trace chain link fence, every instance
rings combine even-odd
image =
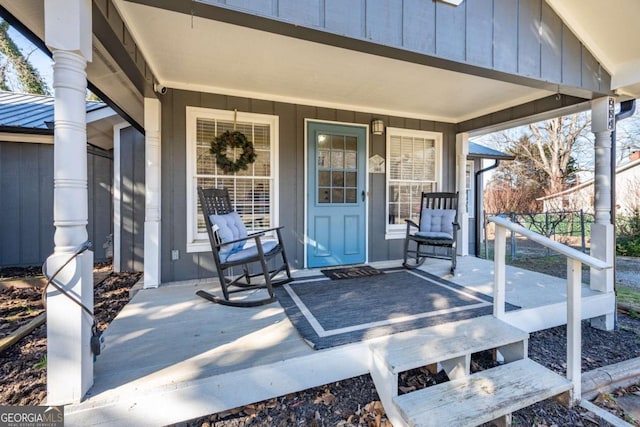
[[[497,216],[505,218],[526,228],[556,241],[587,253],[590,248],[590,239],[591,225],[594,221],[594,215],[581,211],[530,212],[522,213],[513,212],[507,213],[491,213],[483,212],[483,227],[481,251],[481,256],[489,259],[493,258],[495,239],[495,224],[488,221],[488,217]],[[511,260],[515,260],[522,255],[528,258],[544,257],[556,254],[550,250],[515,233],[510,232],[507,236],[507,253],[510,254]]]

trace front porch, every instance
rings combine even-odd
[[[251,309],[230,308],[212,304],[196,296],[195,290],[215,287],[215,279],[174,283],[139,291],[106,331],[106,348],[95,361],[95,383],[81,404],[66,407],[65,417],[69,425],[86,425],[107,424],[164,425],[222,411],[250,403],[368,373],[371,361],[370,342],[360,342],[315,352],[302,340],[278,303]],[[506,301],[522,308],[505,314],[505,321],[529,332],[566,323],[566,280],[516,268],[506,267]],[[448,280],[488,295],[493,293],[493,262],[472,257],[460,257],[455,276]],[[604,294],[582,286],[582,318],[590,318],[607,314],[613,306],[613,294]],[[423,268],[440,277],[448,278],[449,264],[446,260],[427,261]],[[401,261],[373,263],[377,268],[398,267]],[[314,269],[294,272],[297,278],[319,274]],[[382,345],[389,337],[375,339]]]

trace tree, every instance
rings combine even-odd
[[[15,72],[19,82],[19,87],[13,88],[25,93],[45,95],[51,95],[49,88],[39,73],[31,64],[12,39],[8,33],[9,25],[5,20],[0,23],[0,52],[5,58],[4,64],[0,65],[0,89],[5,90],[12,90],[11,85],[9,83],[8,75],[9,65]]]
[[[541,207],[536,198],[562,191],[578,182],[578,173],[590,163],[593,152],[593,144],[587,136],[589,121],[584,113],[540,122],[514,131],[500,133],[494,139],[497,143],[499,149],[515,156],[515,160],[503,162],[495,172],[487,187],[485,200],[494,206],[484,206],[488,211],[500,207],[501,212],[522,212],[533,211]]]
[[[548,186],[545,190],[547,194],[554,194],[566,189],[568,184],[574,184],[576,180],[576,173],[580,169],[577,163],[578,154],[586,154],[585,148],[589,148],[593,153],[593,145],[587,135],[590,122],[585,114],[576,114],[569,116],[561,117],[530,125],[529,130],[531,134],[532,144],[526,144],[519,146],[523,149],[522,156],[531,160],[548,178]]]
[[[632,116],[624,120],[617,123],[616,128],[616,163],[619,165],[629,160],[631,153],[640,151],[640,105],[638,105],[636,109],[636,113]]]

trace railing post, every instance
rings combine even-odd
[[[581,289],[582,277],[581,270],[582,262],[567,257],[567,363],[567,378],[573,383],[573,394],[571,398],[572,403],[580,400],[581,396]]]
[[[484,255],[484,258],[487,259],[489,254],[488,251],[488,222],[487,215],[485,210],[482,210],[483,232]]]
[[[504,317],[505,311],[505,294],[506,272],[505,262],[506,250],[506,228],[500,225],[494,223],[495,231],[494,254],[494,291],[493,300],[494,298],[493,313],[494,317],[500,319]]]
[[[510,249],[511,259],[512,261],[516,259],[516,233],[512,231],[510,231]],[[516,216],[515,212],[510,212],[510,220],[512,223],[516,223]]]

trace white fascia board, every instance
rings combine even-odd
[[[640,83],[640,59],[636,60],[633,60],[619,66],[611,78],[611,89],[616,90],[620,89],[623,91],[627,88],[635,86],[637,87]],[[632,93],[635,97],[640,97],[640,93]]]
[[[53,135],[32,134],[24,133],[16,133],[2,132],[0,135],[0,141],[7,142],[30,143],[53,144],[54,140]]]
[[[87,124],[98,121],[103,119],[112,117],[118,114],[110,107],[106,106],[89,112],[87,112],[86,120]]]

